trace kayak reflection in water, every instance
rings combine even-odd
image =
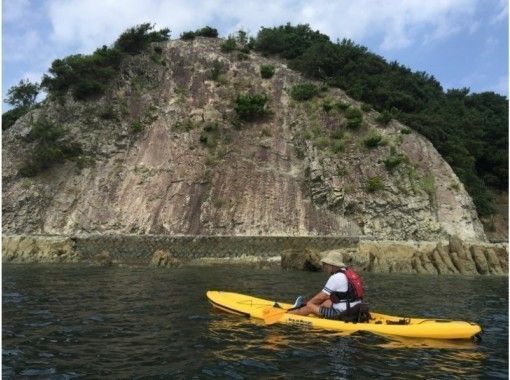
[[[323,269],[330,276],[323,289],[313,297],[309,301],[305,303],[302,297],[298,297],[292,311],[291,309],[287,313],[305,316],[311,314],[329,319],[348,320],[363,322],[369,320],[368,308],[363,302],[364,291],[361,277],[350,267],[347,267],[343,262],[343,257],[339,252],[330,251],[321,261]]]

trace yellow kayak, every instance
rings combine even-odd
[[[285,313],[279,318],[278,323],[297,325],[307,328],[331,330],[345,332],[366,331],[378,334],[398,336],[412,338],[445,339],[474,339],[478,338],[482,328],[477,324],[463,321],[458,321],[435,319],[405,318],[377,313],[370,311],[371,319],[365,323],[356,323],[330,320],[314,316],[301,316]],[[223,311],[251,318],[264,319],[264,314],[273,308],[275,302],[268,300],[232,292],[214,291],[207,291],[207,298],[214,307]],[[284,309],[291,308],[291,304],[277,302],[279,306]]]

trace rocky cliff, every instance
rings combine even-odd
[[[296,101],[289,95],[293,86],[306,80],[277,60],[251,52],[248,56],[220,51],[221,39],[197,38],[191,41],[176,40],[157,44],[159,54],[149,52],[124,59],[120,74],[103,97],[92,101],[75,101],[69,96],[60,102],[48,99],[3,133],[3,232],[17,234],[40,233],[58,234],[107,233],[219,235],[369,235],[379,239],[398,239],[437,240],[454,234],[468,240],[485,240],[485,235],[472,202],[463,185],[428,140],[393,119],[387,126],[377,121],[378,113],[352,100],[341,90],[322,86],[320,95],[306,101]],[[19,170],[34,144],[26,139],[37,120],[47,120],[65,130],[66,138],[81,144],[80,157],[52,167],[34,177],[21,177]],[[234,111],[235,97],[250,93],[265,93],[268,97],[271,114],[261,121],[241,122]],[[346,106],[364,109],[362,126],[356,129],[347,128]],[[269,79],[260,78],[261,64],[275,65],[275,75]]]

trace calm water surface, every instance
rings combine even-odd
[[[3,265],[2,373],[4,378],[132,378],[221,379],[280,378],[397,379],[508,378],[508,278],[429,276],[390,274],[365,274],[367,299],[373,310],[397,315],[460,319],[479,322],[484,330],[482,343],[437,341],[387,338],[366,333],[347,336],[325,331],[308,331],[295,327],[280,325],[266,326],[262,323],[214,311],[205,299],[206,290],[229,290],[275,299],[292,301],[297,294],[309,295],[320,289],[326,279],[324,274],[274,270],[262,270],[239,266],[225,267],[189,267],[172,270],[156,270],[148,268],[100,268],[83,266]]]

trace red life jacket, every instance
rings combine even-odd
[[[348,284],[348,290],[345,292],[333,292],[330,294],[330,298],[333,303],[346,302],[350,303],[355,301],[362,300],[364,296],[364,292],[362,280],[360,276],[351,268],[353,267],[347,267],[336,272],[332,274],[342,273],[346,276]]]

